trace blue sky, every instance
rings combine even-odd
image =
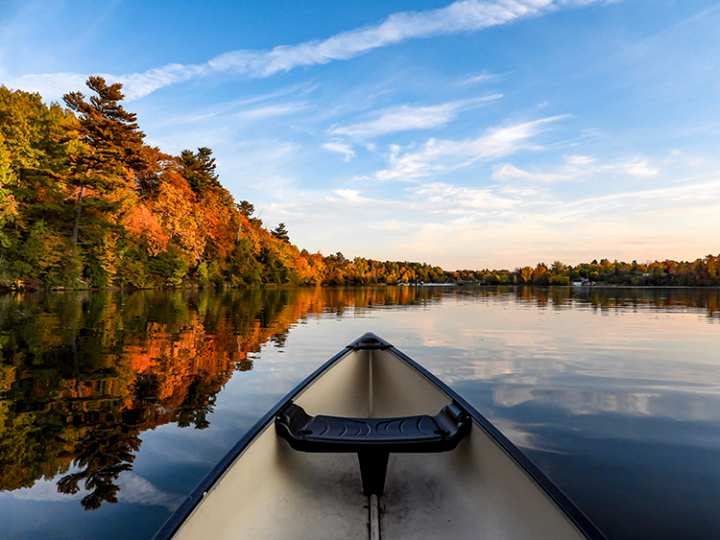
[[[286,222],[294,242],[307,249],[379,258],[423,260],[452,268],[512,267],[556,260],[693,258],[720,251],[720,3],[700,0],[547,0],[344,2],[65,2],[0,0],[0,84],[42,92],[49,101],[80,87],[88,74],[100,73],[125,84],[129,108],[137,112],[149,142],[169,152],[209,145],[216,153],[222,181],[238,199],[250,199],[267,225]]]

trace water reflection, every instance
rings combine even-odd
[[[666,445],[670,429],[675,443],[704,448],[720,448],[720,379],[712,350],[717,350],[717,334],[705,331],[720,322],[720,290],[670,289],[394,288],[367,289],[301,289],[111,293],[76,293],[0,296],[0,490],[13,492],[13,499],[0,499],[0,515],[9,516],[16,501],[69,502],[86,510],[99,510],[119,501],[161,508],[143,522],[138,509],[127,510],[144,525],[119,524],[115,536],[149,535],[216,460],[275,399],[333,351],[320,346],[324,342],[343,343],[370,328],[386,334],[471,400],[597,516],[614,526],[598,502],[578,484],[579,466],[553,455],[598,455],[587,449],[587,439],[603,440],[602,452],[616,447],[607,440]],[[60,511],[51,509],[44,523],[12,514],[9,536],[53,537],[53,520],[61,521]],[[294,328],[315,321],[320,325],[312,338],[288,348],[289,337],[311,333]],[[203,433],[216,429],[223,435],[183,440],[186,447],[171,442],[178,431]],[[264,374],[256,374],[255,365],[263,351]],[[241,391],[230,387],[230,381],[247,380]],[[222,444],[200,457],[216,437]],[[676,337],[687,331],[680,354]],[[697,349],[691,360],[685,353]]]
[[[97,509],[104,503],[117,503],[119,475],[132,469],[135,456],[141,445],[140,433],[163,424],[175,423],[182,428],[206,429],[209,425],[208,415],[213,409],[217,394],[235,371],[252,370],[251,354],[268,340],[282,348],[290,327],[300,319],[327,311],[341,316],[347,308],[360,309],[375,305],[410,304],[438,299],[439,291],[386,288],[355,290],[286,290],[215,293],[207,292],[139,292],[127,295],[111,294],[64,294],[5,297],[0,302],[0,425],[3,431],[0,446],[0,489],[9,490],[33,486],[35,481],[62,475],[57,481],[57,492],[73,496],[82,490],[81,505],[87,510]]]

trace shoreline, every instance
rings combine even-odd
[[[254,286],[222,286],[212,287],[193,285],[182,287],[164,287],[130,288],[116,287],[94,288],[0,288],[0,296],[12,294],[75,293],[85,292],[100,293],[114,292],[131,293],[142,291],[163,291],[167,292],[211,290],[215,291],[232,290],[259,290],[264,289],[273,290],[310,289],[316,288],[335,289],[392,288],[413,288],[417,289],[430,288],[463,288],[467,287],[519,289],[523,288],[534,289],[567,289],[580,292],[587,292],[598,289],[638,289],[642,290],[661,289],[683,289],[720,290],[720,285],[641,285],[619,284],[596,284],[589,286],[562,285],[488,284],[473,282],[459,283],[393,284],[395,285],[381,284],[317,285],[265,284]]]

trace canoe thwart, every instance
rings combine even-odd
[[[327,453],[358,453],[364,493],[382,495],[389,453],[435,453],[453,450],[470,431],[471,417],[456,403],[447,404],[436,416],[422,415],[387,418],[351,418],[322,415],[310,416],[297,404],[291,402],[276,416],[275,423],[278,434],[288,442],[293,449],[304,452]]]

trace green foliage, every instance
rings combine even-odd
[[[277,227],[271,231],[272,236],[277,239],[284,242],[289,242],[289,233],[284,223],[280,223]]]
[[[0,134],[0,248],[9,248],[11,244],[11,236],[4,230],[5,226],[13,221],[17,215],[17,204],[10,188],[16,181],[14,172],[11,165],[10,152],[5,146],[2,134]]]
[[[125,250],[118,264],[118,271],[117,278],[120,285],[141,289],[152,285],[151,276],[149,272],[149,258],[146,250],[140,248],[135,244],[129,249]]]
[[[195,152],[188,150],[182,150],[179,160],[181,167],[181,172],[188,182],[193,191],[197,193],[201,193],[212,187],[219,187],[218,175],[217,177],[215,160],[212,156],[212,149],[205,147],[201,147]]]
[[[283,262],[273,251],[264,247],[259,256],[259,261],[262,266],[262,282],[268,284],[286,284],[297,281],[297,277],[293,275],[292,271]]]
[[[189,270],[189,264],[186,256],[181,250],[176,247],[171,247],[170,249],[150,259],[149,263],[150,271],[162,279],[162,285],[174,287],[182,285],[183,281]]]
[[[549,285],[562,286],[566,286],[570,285],[570,278],[566,275],[552,275],[549,280]]]
[[[246,200],[242,200],[237,206],[238,211],[247,218],[249,218],[254,214],[255,209],[253,204]]]

